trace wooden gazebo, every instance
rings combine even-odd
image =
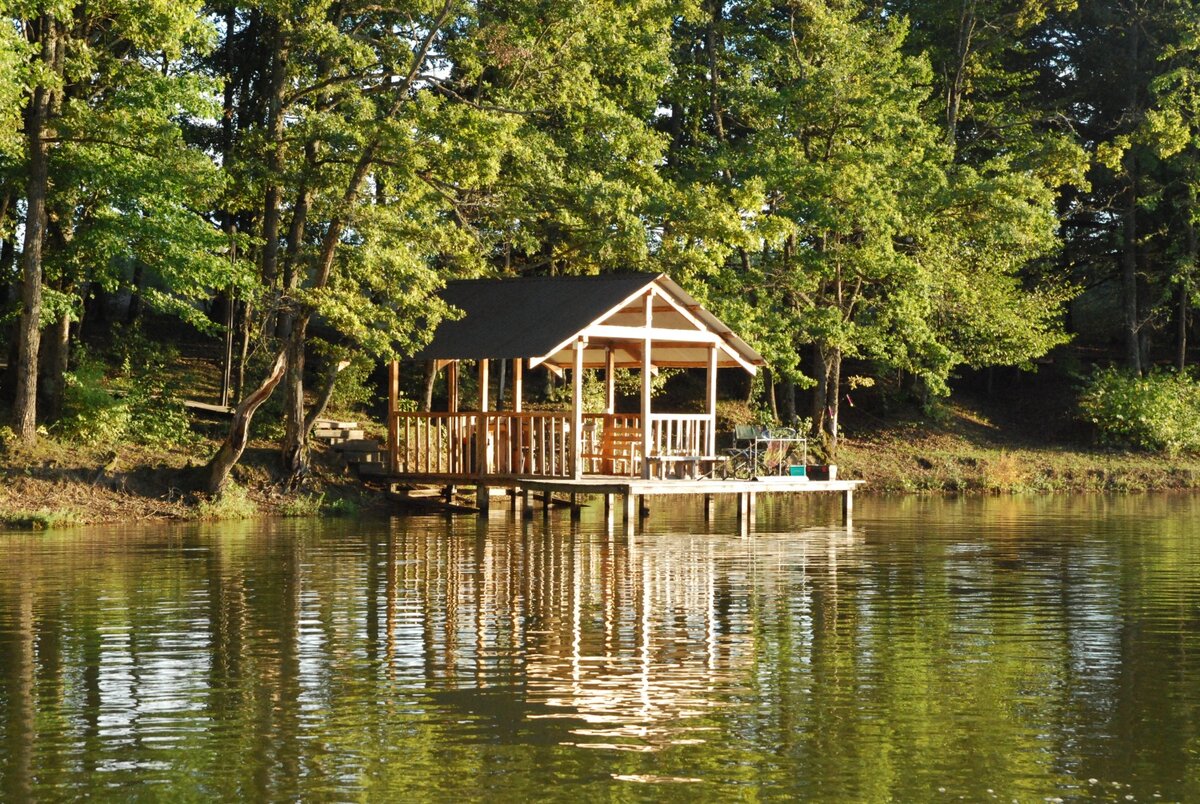
[[[717,374],[720,368],[736,368],[752,373],[765,363],[760,355],[665,274],[618,274],[599,276],[454,281],[447,284],[440,296],[462,316],[441,322],[428,346],[412,357],[433,363],[436,371],[446,370],[449,402],[447,411],[414,413],[398,411],[398,365],[392,364],[388,447],[393,477],[418,481],[498,485],[528,479],[581,479],[587,476],[646,478],[672,461],[702,462],[715,459]],[[707,370],[706,395],[703,413],[655,413],[651,405],[651,378],[661,367],[701,368]],[[524,371],[540,366],[571,379],[572,402],[570,411],[525,411],[522,404]],[[641,376],[640,410],[617,413],[613,374],[617,368],[635,369]],[[492,410],[489,371],[495,361],[511,361],[511,389],[506,410]],[[478,410],[459,410],[458,378],[460,361],[475,361],[478,373]],[[583,375],[586,369],[603,369],[607,393],[603,412],[584,412]]]

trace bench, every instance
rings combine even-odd
[[[594,450],[583,453],[583,459],[590,461],[600,461],[600,474],[615,475],[635,475],[642,448],[642,430],[638,427],[607,425],[601,431],[599,441]]]

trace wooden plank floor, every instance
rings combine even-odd
[[[766,493],[789,493],[852,492],[865,481],[853,480],[819,481],[787,478],[765,480],[709,479],[699,480],[614,478],[606,477],[587,477],[579,480],[565,479],[517,479],[514,484],[527,491],[585,494],[627,494],[649,496]]]

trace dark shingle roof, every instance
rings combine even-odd
[[[418,359],[504,359],[542,356],[657,279],[659,274],[631,273],[576,277],[535,277],[499,280],[462,280],[449,282],[439,294],[442,299],[464,313],[458,320],[441,322],[430,344],[413,356]]]

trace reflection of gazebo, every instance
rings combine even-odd
[[[446,369],[449,402],[447,411],[414,413],[398,411],[398,368],[393,364],[390,392],[388,449],[394,477],[435,482],[553,478],[580,480],[587,475],[649,477],[654,461],[687,460],[701,462],[715,458],[716,370],[733,366],[754,373],[764,359],[665,274],[624,274],[584,277],[550,277],[450,282],[440,296],[463,315],[440,323],[431,343],[413,358],[434,362],[435,370]],[[705,412],[692,414],[656,413],[651,410],[651,378],[661,367],[702,368],[707,372]],[[539,365],[559,375],[569,372],[573,395],[570,412],[524,411],[522,404],[523,371]],[[620,414],[615,409],[614,373],[617,368],[637,369],[641,379],[640,411]],[[512,361],[511,410],[491,410],[489,364],[498,359]],[[462,360],[477,361],[479,410],[459,411],[458,370]],[[584,412],[583,370],[603,369],[606,389],[604,413]]]

